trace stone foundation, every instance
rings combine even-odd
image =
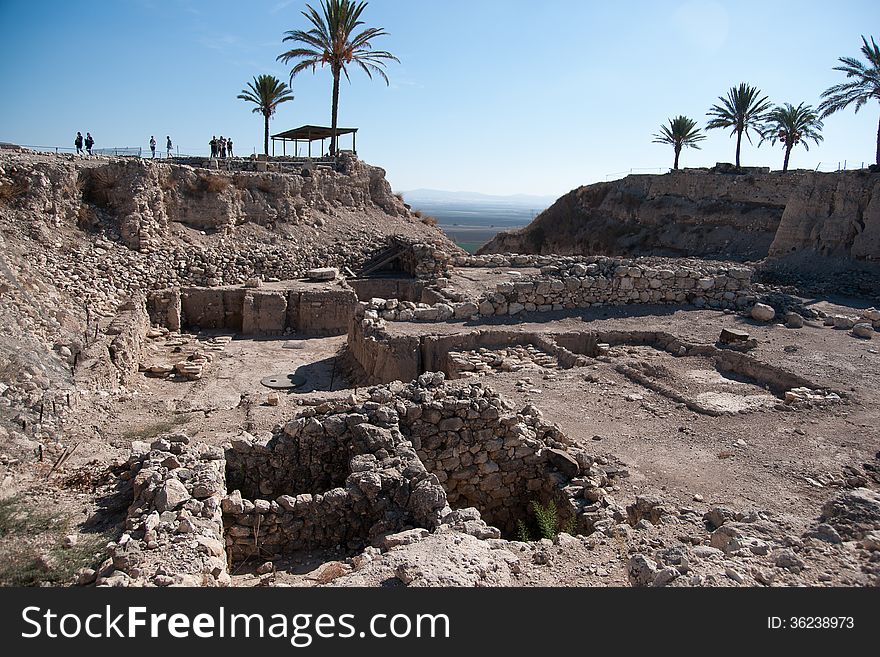
[[[320,285],[294,282],[256,288],[238,287],[222,287],[210,288],[194,287],[174,288],[151,293],[148,299],[150,316],[154,323],[172,329],[226,330],[253,336],[278,336],[292,332],[309,336],[326,336],[344,334],[348,328],[348,323],[357,302],[357,297],[351,289],[335,284]]]

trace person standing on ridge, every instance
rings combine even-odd
[[[76,149],[76,153],[80,155],[82,154],[83,140],[83,136],[82,138],[81,132],[77,132],[77,135],[74,142]]]
[[[85,149],[89,156],[93,155],[92,154],[92,148],[94,144],[94,140],[88,131],[85,140]]]
[[[231,138],[227,138],[226,144],[227,142],[228,155],[231,159],[233,156],[233,142]]]
[[[212,136],[212,138],[209,142],[211,151],[211,158],[217,158],[218,146],[216,136]]]
[[[172,149],[173,147],[172,142],[169,135],[166,138],[167,141],[166,146],[166,158],[169,159],[171,158]]]
[[[151,159],[155,159],[156,143],[154,136],[151,136],[149,144],[150,145],[151,153]]]

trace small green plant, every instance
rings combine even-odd
[[[518,541],[523,542],[531,542],[531,535],[527,526],[525,522],[521,519],[517,521],[517,526],[516,537]]]
[[[534,515],[540,537],[552,540],[558,533],[558,522],[557,509],[555,503],[551,501],[544,505],[536,501],[531,501],[531,508]]]
[[[534,534],[527,523],[521,519],[517,521],[516,537],[518,541],[527,542],[534,540],[532,536],[553,540],[561,533],[575,534],[577,529],[577,522],[575,517],[571,516],[560,529],[558,510],[554,501],[550,501],[545,505],[537,501],[532,501],[529,506],[532,513],[533,526],[538,531]]]

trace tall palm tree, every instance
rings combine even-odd
[[[731,135],[736,134],[737,138],[736,159],[736,168],[740,169],[741,138],[744,132],[751,144],[750,128],[760,134],[761,125],[771,105],[766,96],[759,98],[761,92],[756,88],[742,82],[738,87],[732,87],[729,91],[727,97],[718,97],[722,104],[712,106],[706,116],[714,117],[707,124],[707,129],[726,128],[732,128]]]
[[[707,138],[700,133],[700,129],[696,127],[697,122],[683,115],[679,115],[675,119],[668,119],[669,125],[661,125],[659,134],[654,135],[653,143],[669,144],[673,146],[675,155],[674,162],[674,170],[679,169],[679,157],[683,147],[692,147],[696,149],[700,149],[698,142]]]
[[[349,0],[322,0],[322,14],[307,4],[307,11],[301,12],[313,27],[309,31],[295,30],[285,32],[284,42],[291,41],[305,46],[289,50],[278,56],[277,60],[286,64],[293,60],[300,60],[291,70],[290,79],[309,67],[314,72],[318,64],[322,66],[329,65],[333,78],[332,105],[331,152],[336,154],[338,104],[341,73],[350,80],[347,68],[348,64],[357,64],[371,79],[374,72],[388,83],[388,79],[383,69],[387,60],[399,61],[394,55],[385,51],[373,50],[371,41],[377,37],[389,35],[383,28],[366,28],[355,35],[356,29],[364,23],[359,18],[368,3]]]
[[[817,113],[811,106],[801,103],[796,107],[788,103],[774,108],[767,116],[767,123],[762,129],[762,136],[761,143],[769,139],[773,146],[777,141],[781,142],[785,150],[783,172],[787,171],[791,152],[796,145],[802,144],[806,150],[810,150],[806,140],[811,139],[818,145],[823,139],[821,132],[823,125]]]
[[[268,157],[269,147],[269,120],[281,103],[294,100],[292,92],[286,83],[280,82],[276,77],[269,75],[261,75],[254,78],[254,82],[249,82],[247,86],[237,98],[256,104],[253,113],[261,113],[264,118],[264,152]]]
[[[842,83],[831,87],[821,94],[825,99],[818,108],[822,113],[821,118],[824,118],[855,103],[854,111],[857,113],[869,100],[874,99],[880,101],[880,49],[872,36],[870,46],[863,35],[862,38],[863,44],[861,51],[867,61],[867,65],[853,57],[843,57],[838,60],[842,65],[833,69],[845,73],[847,78],[853,78],[850,82]],[[880,122],[878,125],[876,163],[880,167]]]

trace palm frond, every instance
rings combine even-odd
[[[253,103],[257,106],[252,112],[261,113],[268,117],[274,114],[278,105],[295,99],[287,84],[270,75],[255,76],[253,82],[247,83],[247,89],[242,90],[237,98]]]
[[[868,63],[866,64],[854,57],[842,57],[838,59],[841,65],[832,68],[844,73],[847,78],[852,78],[850,82],[834,85],[825,90],[820,96],[825,99],[819,106],[818,110],[821,114],[821,118],[825,118],[852,105],[856,114],[872,98],[880,101],[880,49],[872,36],[870,44],[863,35],[861,51]]]
[[[286,64],[296,60],[302,60],[291,69],[291,78],[307,68],[315,69],[318,64],[330,66],[335,75],[342,74],[349,80],[347,67],[354,63],[370,77],[375,73],[388,83],[388,77],[382,69],[388,60],[400,62],[391,52],[373,50],[372,40],[389,35],[383,28],[370,27],[357,31],[364,23],[359,19],[368,3],[349,0],[321,0],[320,11],[308,4],[302,14],[312,26],[309,31],[291,30],[286,32],[283,41],[300,43],[308,47],[291,49],[279,55],[276,59]]]

